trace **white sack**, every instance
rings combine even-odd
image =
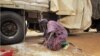
[[[69,14],[75,15],[75,9],[73,5],[75,5],[74,1],[75,2],[74,0],[51,0],[51,4],[50,7],[51,5],[50,10],[52,11],[57,13],[55,14],[62,15],[71,15]]]
[[[60,0],[58,0],[60,3],[60,6],[59,3],[58,3],[58,8],[57,11],[53,11],[57,13],[55,14],[62,15],[67,15],[65,17],[61,17],[58,21],[59,22],[65,27],[67,28],[74,29],[84,29],[84,30],[90,26],[91,24],[92,8],[90,0],[69,0],[71,1],[67,0],[63,0],[62,1],[63,2],[60,2],[60,1],[62,0]],[[57,9],[56,5],[57,6],[56,4],[55,9],[56,7]],[[52,10],[52,7],[51,8]]]

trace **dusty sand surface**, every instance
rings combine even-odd
[[[54,52],[55,51],[51,51],[40,45],[37,44],[35,44],[40,42],[44,39],[40,36],[35,37],[37,36],[27,36],[29,37],[25,38],[25,41],[19,44],[7,46],[2,46],[3,48],[6,47],[4,48],[12,47],[17,48],[17,52],[18,52],[16,56],[26,56],[24,55],[28,56],[26,55],[31,56],[35,56],[33,55],[38,56],[49,56],[47,55],[52,56],[84,56],[79,54],[83,54],[80,52],[80,50],[75,49],[72,47],[67,50],[62,50]],[[79,48],[83,50],[82,51],[88,54],[87,56],[100,56],[100,33],[76,33],[78,34],[73,34],[68,37],[68,41],[72,43]]]
[[[34,43],[25,42],[17,44],[4,46],[1,46],[1,48],[5,48],[8,49],[8,50],[13,48],[14,52],[13,56],[87,56],[85,53],[84,53],[79,49],[74,46],[70,45],[69,45],[68,49],[62,49],[58,51],[52,51],[48,49],[42,45],[38,44],[34,42],[36,40],[33,41]],[[36,41],[38,41],[37,39]],[[89,56],[91,55],[87,55]]]
[[[94,56],[100,56],[100,33],[78,33],[80,34],[75,34],[71,36],[69,36],[68,41],[73,43],[84,51],[88,53],[89,54],[93,55]]]
[[[88,33],[80,33],[72,34],[68,37],[68,41],[72,43],[77,46],[88,54],[94,56],[100,56],[100,33],[90,32]],[[26,41],[27,42],[28,42],[32,43],[33,41],[32,39],[32,42],[28,40],[29,39],[30,39],[29,37]],[[38,38],[38,37],[37,36],[37,38]],[[34,39],[34,38],[33,37],[33,39]],[[34,42],[35,42],[35,41],[34,40]]]

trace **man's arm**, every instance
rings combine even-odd
[[[47,40],[48,42],[50,38],[54,37],[54,32],[50,32],[48,35],[48,40]]]

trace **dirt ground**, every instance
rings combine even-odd
[[[69,36],[68,41],[73,43],[80,48],[86,52],[95,56],[100,56],[100,33],[78,33],[80,34],[75,34],[71,36]]]
[[[49,56],[52,56],[50,55],[55,56],[68,56],[68,55],[73,56],[83,56],[84,55],[79,55],[82,53],[78,53],[78,55],[77,54],[75,55],[73,53],[73,55],[70,53],[69,53],[65,50],[61,50],[56,52],[52,51],[49,50],[40,45],[35,44],[41,42],[43,38],[41,36],[37,36],[29,35],[25,38],[25,41],[20,44],[20,43],[14,46],[15,45],[10,45],[13,47],[15,47],[21,50],[20,52],[19,50],[19,53],[23,53],[24,51],[25,54],[21,55],[16,55],[19,56],[25,56],[26,55],[27,56],[26,54],[27,53],[27,54],[34,53],[34,55],[29,55],[28,56],[32,56],[36,55],[34,56],[41,56],[39,55],[45,56],[48,56],[49,53]],[[89,54],[86,56],[100,56],[100,33],[96,33],[91,32],[87,33],[82,33],[70,34],[70,36],[68,38],[68,42],[71,42],[72,43],[79,48],[83,50],[82,51],[86,53],[87,54]],[[75,52],[75,49],[71,48],[68,50],[70,52],[70,50],[74,50]],[[67,52],[69,54],[67,55],[66,54]],[[7,47],[9,46],[5,46],[5,48]],[[2,47],[4,47],[3,45]],[[38,55],[36,54],[40,54]]]
[[[92,56],[100,56],[100,33],[96,33],[96,32],[89,32],[89,33],[76,33],[76,34],[70,34],[70,36],[68,37],[68,41],[72,43],[83,50],[83,51],[85,51],[87,54],[91,54]],[[30,41],[31,38],[28,38],[26,39],[26,42],[29,42],[32,43],[35,40],[32,40],[32,42]],[[33,38],[34,39],[34,38]]]

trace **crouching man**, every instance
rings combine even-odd
[[[43,45],[45,46],[49,49],[54,51],[59,50],[63,48],[68,45],[67,40],[66,42],[68,35],[68,34],[65,28],[54,19],[57,19],[57,16],[53,15],[49,15],[51,16],[50,19],[50,20],[45,19],[41,19],[40,22],[40,23],[44,30],[44,34],[45,40],[44,38]]]

